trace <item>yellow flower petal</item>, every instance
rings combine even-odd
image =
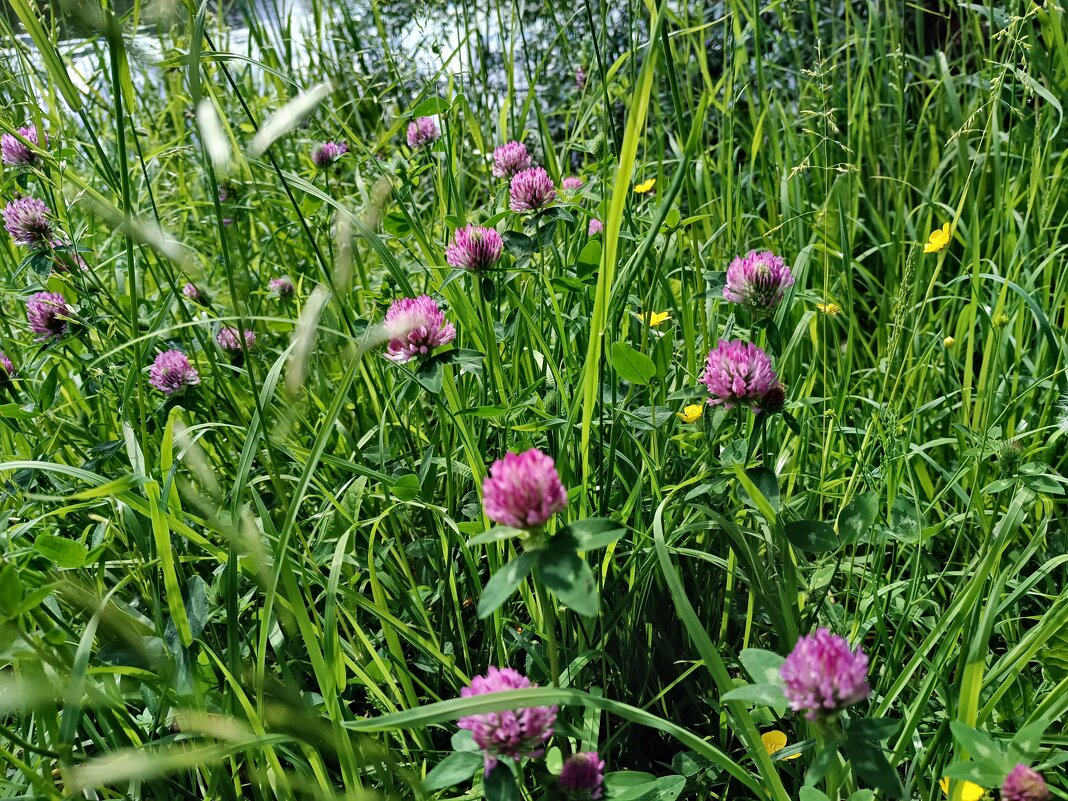
[[[638,315],[640,319],[651,327],[656,327],[667,320],[671,319],[670,313],[666,312],[649,312],[642,315]]]
[[[699,404],[693,404],[685,407],[682,412],[677,413],[678,417],[685,423],[691,423],[695,422],[702,417],[704,409],[703,405]]]
[[[980,786],[969,781],[963,781],[962,801],[979,801],[986,794],[986,790]],[[950,797],[950,787],[948,777],[944,777],[939,781],[939,785],[946,796]]]
[[[766,751],[770,755],[774,755],[779,751],[786,747],[788,741],[785,733],[778,730],[771,730],[761,734],[761,739]],[[785,759],[795,759],[801,757],[800,753],[785,757]]]
[[[841,308],[838,304],[831,302],[825,303],[817,303],[816,306],[820,312],[829,316],[838,316],[841,312]]]
[[[649,192],[654,188],[656,181],[655,177],[634,186],[634,191],[639,194],[644,194]]]
[[[931,232],[928,241],[924,247],[924,253],[937,253],[944,249],[950,242],[951,237],[950,232],[950,223],[945,223],[942,227]]]

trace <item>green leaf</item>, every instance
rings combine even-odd
[[[826,776],[830,769],[834,766],[838,759],[837,747],[835,743],[828,743],[818,751],[805,775],[805,786],[811,787],[819,783]]]
[[[537,250],[537,244],[534,239],[520,232],[506,231],[501,234],[507,250],[512,256],[529,256]]]
[[[410,117],[414,118],[430,116],[442,114],[450,110],[450,103],[445,99],[441,97],[432,97],[423,101],[411,110]]]
[[[774,652],[761,649],[743,649],[739,656],[741,662],[755,682],[766,684],[781,684],[780,670],[786,658]]]
[[[488,531],[473,538],[468,541],[468,546],[496,542],[512,539],[523,533],[519,530],[506,526],[495,526]]]
[[[71,569],[83,567],[86,562],[88,555],[88,548],[80,542],[52,535],[43,534],[37,536],[32,547],[37,553],[53,562],[57,567]]]
[[[577,613],[586,616],[595,616],[599,609],[599,600],[595,578],[587,563],[571,549],[555,544],[538,554],[538,574],[545,587],[555,594],[563,604]]]
[[[498,570],[487,583],[480,598],[477,613],[480,619],[486,618],[502,605],[529,573],[533,567],[537,553],[525,552]]]
[[[626,528],[619,523],[608,518],[589,518],[571,524],[556,534],[557,539],[563,535],[570,536],[573,542],[574,550],[587,551],[605,547],[616,541],[626,532]]]
[[[765,467],[757,467],[744,471],[746,476],[766,502],[773,512],[777,514],[780,508],[780,495],[777,477],[773,471]],[[760,510],[761,504],[759,498],[752,497],[744,484],[739,489],[739,494],[743,502]]]
[[[781,709],[787,705],[787,700],[781,685],[762,683],[754,683],[735,688],[720,696],[722,701],[742,701],[750,704],[767,706]]]
[[[7,616],[15,616],[22,601],[23,587],[17,568],[11,564],[6,564],[0,571],[0,612]]]
[[[440,394],[443,384],[443,365],[441,360],[436,358],[431,358],[420,365],[415,373],[416,380],[429,392],[433,394]]]
[[[853,544],[858,542],[866,536],[876,518],[878,511],[878,493],[874,491],[869,491],[855,497],[842,511],[838,520],[838,529],[843,544]]]
[[[829,801],[829,798],[821,791],[813,787],[803,786],[799,792],[799,801]]]
[[[625,342],[620,341],[613,344],[611,350],[612,365],[620,378],[633,384],[642,385],[648,384],[655,374],[655,365],[651,359]]]
[[[427,792],[443,789],[469,780],[483,763],[483,758],[480,752],[466,751],[459,751],[451,754],[431,770],[423,781],[423,787]]]
[[[802,520],[785,524],[784,532],[787,538],[793,546],[804,552],[813,553],[827,553],[835,550],[839,544],[838,539],[833,529],[829,524],[819,521]]]
[[[956,763],[950,766],[943,772],[948,779],[969,781],[986,788],[997,787],[1001,785],[1008,771],[987,762],[970,761]]]
[[[520,797],[519,789],[512,774],[504,764],[499,764],[484,777],[484,792],[486,801],[519,801]]]
[[[1028,761],[1034,761],[1038,755],[1041,745],[1041,739],[1048,725],[1048,720],[1040,719],[1022,727],[1013,738],[1010,744],[1015,749]]]
[[[854,774],[868,784],[892,798],[904,798],[905,792],[901,780],[888,761],[880,748],[869,743],[847,738],[843,743],[843,748]]]
[[[1013,766],[1008,763],[1005,751],[1001,745],[984,732],[975,729],[959,721],[951,721],[950,726],[954,737],[973,759],[980,762],[987,762],[996,765],[1007,773]]]
[[[602,249],[601,242],[597,239],[592,239],[586,243],[579,255],[577,261],[578,265],[595,268],[599,265]]]
[[[855,738],[871,743],[885,741],[895,734],[900,726],[900,721],[886,718],[861,718],[850,722],[846,728],[846,737]]]
[[[410,501],[415,499],[420,492],[421,486],[418,476],[413,473],[409,473],[396,478],[393,483],[391,490],[393,495],[398,499],[402,501]]]

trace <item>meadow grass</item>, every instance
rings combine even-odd
[[[603,3],[310,4],[304,18],[268,2],[234,20],[248,44],[202,4],[65,2],[63,19],[27,0],[10,0],[0,78],[4,134],[28,125],[49,136],[32,167],[3,166],[3,202],[30,195],[46,202],[65,247],[3,245],[0,350],[14,362],[0,389],[3,504],[0,568],[0,796],[33,799],[559,798],[562,760],[588,750],[605,760],[607,799],[971,799],[976,784],[994,798],[1014,763],[1038,766],[1056,798],[1068,797],[1061,770],[1068,696],[1065,315],[1067,25],[1055,3]],[[780,659],[815,628],[828,628],[868,654],[870,695],[835,716],[810,720],[785,704]],[[534,447],[553,458],[569,503],[533,534],[494,528],[482,492],[493,461]],[[751,341],[767,352],[787,394],[782,410],[711,406],[701,376],[719,339]],[[545,756],[485,771],[458,718],[548,704],[560,708]],[[384,315],[396,299],[432,295],[457,333],[433,358],[389,361]],[[753,249],[783,257],[795,281],[768,318],[723,298],[727,264]],[[510,211],[508,180],[491,175],[493,148],[520,139],[558,188],[557,201],[537,215]],[[455,230],[471,222],[500,231],[506,253],[488,272],[455,269],[445,257]],[[35,336],[26,323],[27,298],[59,291],[70,305],[65,336]],[[185,353],[200,382],[167,396],[150,382],[154,358],[172,348]],[[489,666],[514,667],[538,686],[501,695],[459,697]],[[424,148],[405,141],[410,122],[431,116],[442,136]],[[315,166],[312,149],[328,139],[349,146],[334,164]],[[256,332],[227,352],[216,343],[222,327]],[[788,747],[772,754],[760,736],[781,730]],[[290,277],[293,296],[272,293],[268,281]],[[582,177],[580,190],[559,191],[565,176]],[[924,246],[948,222],[948,243]]]

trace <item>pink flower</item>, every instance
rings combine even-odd
[[[151,368],[149,382],[151,386],[167,395],[172,395],[181,391],[188,386],[193,386],[200,383],[200,378],[198,372],[190,363],[186,355],[180,351],[171,349],[157,355]]]
[[[227,326],[220,329],[216,336],[217,343],[222,350],[233,353],[241,352],[241,346],[237,329],[233,327]],[[250,350],[254,347],[256,340],[256,335],[254,331],[245,329],[243,333],[245,345],[245,350]]]
[[[791,272],[782,258],[776,256],[769,251],[750,251],[746,256],[735,258],[728,267],[723,295],[726,300],[746,306],[756,313],[765,314],[774,309],[782,300],[786,290],[795,282]]]
[[[16,376],[16,371],[13,364],[6,354],[0,352],[0,384],[4,383]]]
[[[295,293],[295,288],[291,280],[286,276],[271,278],[268,282],[268,288],[272,295],[281,298],[285,298],[292,297]]]
[[[67,318],[71,313],[63,294],[48,292],[38,292],[27,301],[27,318],[31,331],[39,335],[36,341],[44,341],[50,339],[58,339],[67,333],[69,329]]]
[[[1004,781],[1001,790],[1001,801],[1048,801],[1052,796],[1041,774],[1020,762],[1011,770]]]
[[[552,734],[557,711],[557,706],[541,706],[498,712],[482,713],[460,718],[457,723],[459,728],[471,731],[474,741],[483,752],[486,772],[492,771],[502,756],[516,760],[537,757],[544,753],[544,744]],[[470,686],[461,689],[461,697],[466,698],[483,694],[535,687],[528,679],[512,669],[491,666],[485,676],[475,676]]]
[[[503,251],[503,240],[495,229],[472,225],[455,230],[453,241],[446,250],[446,260],[451,266],[477,271],[492,266],[500,259]]]
[[[202,294],[193,282],[187,282],[184,286],[182,290],[183,295],[188,299],[195,302],[199,302],[202,301]]]
[[[603,224],[598,218],[591,218],[589,222],[588,231],[588,236],[592,237],[603,232]]]
[[[567,505],[567,493],[561,482],[552,458],[533,447],[522,454],[507,453],[491,465],[489,474],[483,481],[484,510],[487,516],[495,522],[519,529],[532,529],[540,527]]]
[[[587,81],[587,75],[582,65],[579,65],[576,69],[575,73],[576,87],[579,91],[583,90]]]
[[[813,634],[800,638],[780,669],[780,674],[785,686],[785,692],[791,708],[796,711],[806,711],[807,719],[814,720],[866,699],[871,692],[867,680],[868,658],[860,648],[853,650],[845,639],[821,627]]]
[[[20,167],[27,167],[37,165],[41,160],[40,156],[22,141],[12,134],[3,134],[0,138],[0,160],[6,165]],[[39,146],[38,136],[36,127],[20,127],[17,131],[20,136],[34,145]],[[47,134],[45,134],[45,145],[49,144]]]
[[[711,396],[709,405],[724,405],[728,410],[738,403],[751,405],[759,411],[762,398],[780,383],[766,353],[755,345],[738,340],[726,341],[720,340],[718,346],[709,353],[706,360],[706,369],[700,380],[706,385]]]
[[[496,148],[493,153],[493,161],[492,174],[498,178],[509,178],[531,166],[531,158],[525,145],[521,142],[513,140]]]
[[[29,197],[11,200],[2,212],[5,227],[16,244],[33,247],[42,247],[52,243],[54,236],[53,226],[49,219],[50,209],[40,199]]]
[[[416,358],[429,355],[434,349],[450,343],[455,337],[456,331],[452,324],[446,321],[444,315],[434,300],[425,294],[414,298],[401,298],[394,302],[385,315],[384,326],[390,339],[385,356],[396,363],[404,363]]]
[[[562,189],[568,191],[574,191],[580,189],[583,185],[583,181],[580,177],[570,176],[563,179],[562,184]]]
[[[512,177],[510,185],[510,207],[512,211],[520,213],[540,210],[552,203],[556,195],[556,191],[552,181],[545,170],[541,167],[534,167],[521,171]]]
[[[337,143],[330,140],[319,145],[313,150],[312,157],[313,163],[320,169],[324,169],[338,161],[341,157],[347,153],[349,149],[347,143]]]
[[[603,790],[603,775],[605,764],[596,751],[575,753],[565,761],[560,774],[559,783],[561,787],[569,797],[578,800],[583,799],[590,799],[594,801],[601,798]]]
[[[407,129],[407,142],[410,147],[414,149],[425,147],[440,138],[440,133],[434,119],[430,117],[420,117],[410,123]]]

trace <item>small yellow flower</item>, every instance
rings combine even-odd
[[[761,739],[766,750],[769,755],[773,756],[787,745],[787,737],[784,732],[777,730],[771,730],[761,734]],[[786,757],[783,759],[796,759],[802,755],[798,753]]]
[[[644,314],[640,314],[632,312],[637,318],[651,327],[655,327],[672,318],[669,312],[649,312]]]
[[[683,411],[676,414],[681,419],[683,423],[693,423],[702,417],[704,408],[702,404],[692,404],[686,406]]]
[[[942,228],[934,230],[929,236],[928,242],[924,246],[924,253],[937,253],[947,247],[951,240],[950,229],[950,223],[945,223]]]
[[[986,794],[986,790],[980,786],[969,781],[963,781],[962,801],[979,801]],[[939,781],[939,785],[946,796],[950,797],[950,789],[948,777],[944,777]]]
[[[950,348],[954,346],[956,342],[955,338],[951,336],[944,337],[943,343],[946,348]]]
[[[816,306],[818,310],[822,313],[832,317],[837,316],[841,313],[841,307],[837,304],[833,302],[828,302],[826,303],[817,303]]]
[[[992,319],[992,324],[997,328],[1001,328],[1009,324],[1010,320],[1008,315],[1004,313],[996,313]]]
[[[634,192],[640,194],[646,194],[653,190],[656,182],[654,177],[634,186]]]

